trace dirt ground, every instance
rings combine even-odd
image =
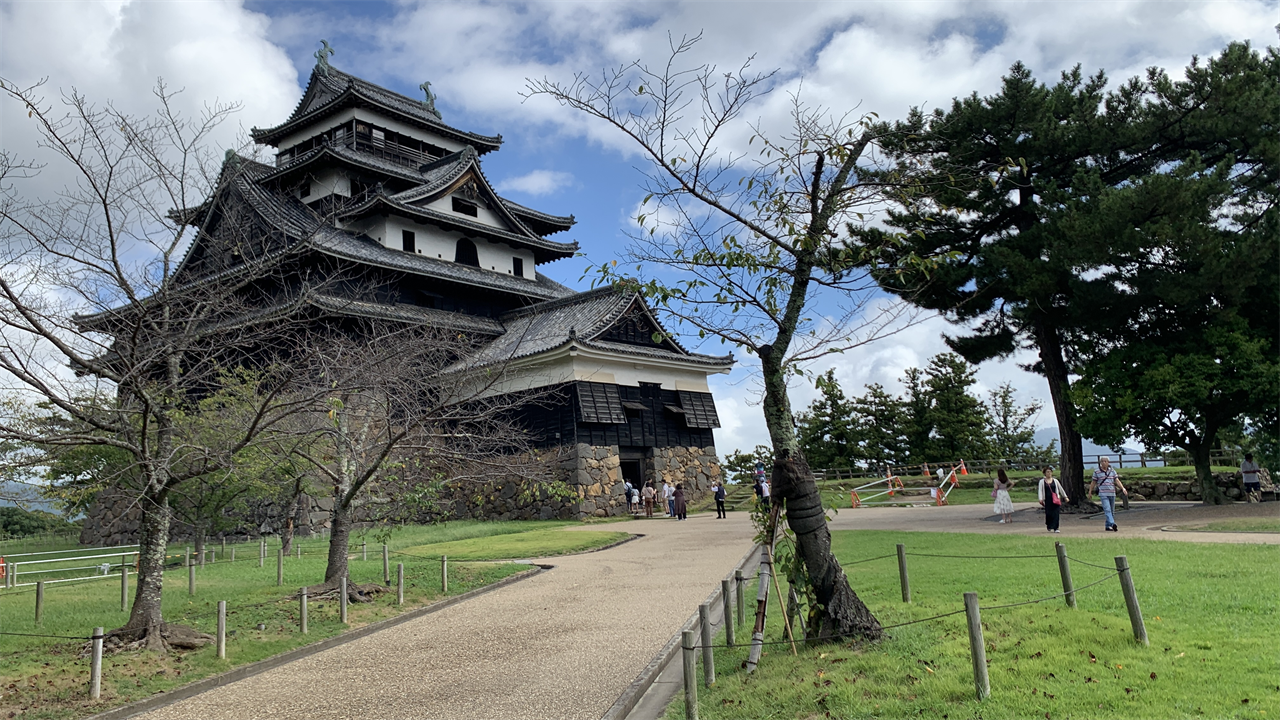
[[[830,524],[831,529],[850,529],[1016,534],[1046,534],[1043,513],[1036,503],[1016,503],[1012,524],[1001,524],[989,505],[972,505],[908,507],[867,507],[841,510]],[[1280,501],[1256,504],[1236,503],[1220,506],[1208,506],[1197,503],[1163,502],[1133,502],[1128,510],[1117,508],[1116,519],[1120,535],[1147,539],[1198,542],[1280,544],[1280,533],[1177,532],[1173,528],[1235,518],[1280,518]],[[1111,537],[1116,534],[1105,532],[1101,513],[1087,515],[1063,515],[1060,524],[1061,536],[1082,536]]]

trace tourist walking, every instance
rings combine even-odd
[[[673,498],[673,512],[679,520],[685,520],[687,517],[687,507],[682,484],[677,484],[674,491]]]
[[[634,514],[639,514],[640,510],[640,493],[638,488],[633,487],[630,491],[630,512]]]
[[[727,518],[725,502],[727,494],[724,484],[717,481],[713,486],[714,496],[716,504],[717,515],[717,519],[723,519]]]
[[[653,517],[653,511],[656,492],[651,482],[647,482],[644,487],[642,494],[645,512],[646,517]]]
[[[1014,510],[1009,492],[1015,482],[1009,479],[1005,470],[1001,467],[997,472],[997,478],[994,482],[993,496],[995,500],[994,505],[994,512],[1002,516],[1000,523],[1011,523]]]
[[[1246,453],[1244,461],[1240,467],[1246,497],[1248,502],[1261,502],[1261,497],[1260,466],[1254,461],[1254,457],[1252,453]]]
[[[1105,522],[1104,531],[1118,532],[1118,527],[1115,522],[1114,512],[1115,507],[1116,491],[1118,490],[1126,496],[1129,494],[1120,481],[1114,469],[1110,467],[1109,457],[1101,456],[1098,462],[1098,468],[1093,474],[1089,489],[1088,498],[1092,500],[1092,493],[1097,492],[1104,510]]]
[[[674,490],[670,481],[664,481],[663,498],[667,507],[667,517],[675,517],[675,509]]]
[[[1053,475],[1053,468],[1046,465],[1043,469],[1043,476],[1038,484],[1038,496],[1040,505],[1045,508],[1047,530],[1052,533],[1060,533],[1059,526],[1061,505],[1069,500],[1068,496],[1060,483]]]
[[[765,480],[761,482],[761,499],[762,507],[766,512],[770,510],[771,498],[771,492],[769,482]]]

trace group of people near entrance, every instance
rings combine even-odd
[[[646,517],[653,517],[656,505],[665,511],[664,517],[673,517],[683,521],[687,516],[687,506],[683,483],[673,484],[669,481],[663,481],[661,488],[656,488],[652,482],[646,482],[642,488],[634,486],[630,481],[625,481],[624,494],[628,501],[628,510],[633,514],[640,514],[642,508]]]
[[[1088,491],[1088,497],[1091,502],[1093,494],[1097,493],[1104,512],[1105,522],[1104,531],[1118,532],[1118,526],[1115,521],[1115,504],[1117,490],[1127,497],[1128,492],[1110,465],[1109,457],[1100,457],[1097,469],[1093,472]],[[1070,500],[1061,483],[1055,478],[1053,468],[1045,465],[1037,485],[1038,504],[1045,509],[1046,528],[1048,532],[1059,533],[1061,506]],[[994,512],[1001,515],[1000,523],[1011,523],[1014,510],[1009,492],[1015,483],[1002,468],[998,470],[992,493],[994,500]]]

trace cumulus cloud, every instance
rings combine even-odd
[[[572,173],[539,169],[526,174],[501,180],[495,186],[499,192],[516,192],[534,196],[544,196],[554,193],[563,188],[571,185],[574,180]]]

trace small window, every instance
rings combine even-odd
[[[513,274],[520,277],[524,277],[524,266],[523,259],[519,257],[513,257]]]
[[[414,253],[416,249],[415,239],[415,235],[414,231],[404,230],[402,232],[402,248],[404,252]]]
[[[461,264],[479,267],[478,252],[475,243],[468,239],[464,238],[457,241],[455,258],[455,262]]]
[[[382,130],[376,129],[372,129],[372,137],[375,143],[382,143],[385,139],[385,134]]]
[[[478,217],[478,206],[474,203],[462,199],[457,197],[452,197],[452,209],[455,212],[473,217]]]

